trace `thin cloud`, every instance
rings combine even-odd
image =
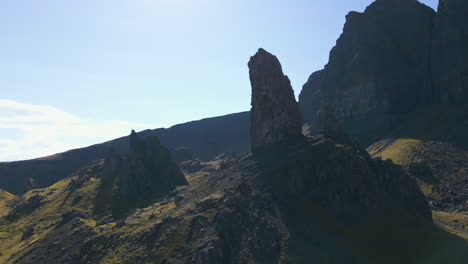
[[[99,121],[81,118],[72,114],[51,106],[27,104],[11,100],[0,99],[0,161],[8,161],[30,159],[46,156],[72,149],[86,146],[109,140],[129,134],[131,129],[140,130],[157,127],[152,125],[123,121],[119,120]]]

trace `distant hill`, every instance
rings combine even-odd
[[[167,129],[163,128],[143,131],[138,134],[144,137],[154,135],[158,136],[164,146],[172,150],[181,147],[185,147],[192,151],[194,157],[203,160],[210,160],[220,154],[230,152],[241,154],[247,152],[249,148],[249,112],[243,112],[219,117],[209,118],[177,125]],[[23,161],[0,163],[0,187],[16,194],[26,191],[30,179],[34,180],[38,188],[46,187],[66,177],[91,161],[104,158],[112,151],[122,154],[128,153],[128,136],[84,148],[76,149],[46,157]]]

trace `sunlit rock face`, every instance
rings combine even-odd
[[[302,135],[302,122],[298,106],[295,100],[294,95],[289,78],[283,74],[281,64],[277,58],[263,49],[259,49],[257,53],[251,58],[248,64],[252,89],[251,106],[251,148],[253,152],[260,150],[265,147],[273,145],[284,141],[290,138],[298,137]]]

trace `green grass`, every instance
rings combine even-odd
[[[417,153],[424,151],[424,142],[420,140],[414,139],[388,139],[377,143],[371,146],[368,150],[371,156],[375,157],[379,157],[385,160],[390,159],[396,164],[403,166],[407,166],[411,163],[420,161],[417,157]]]
[[[7,207],[9,201],[13,200],[16,196],[8,192],[1,189],[0,190],[0,218],[8,214],[9,209],[8,205]]]

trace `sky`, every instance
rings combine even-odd
[[[250,87],[247,64],[250,57],[261,47],[276,55],[282,63],[283,70],[290,78],[297,97],[311,73],[322,68],[328,62],[328,55],[342,31],[346,13],[350,11],[363,11],[373,0],[121,0],[84,0],[74,1],[52,0],[0,0],[0,162],[35,158],[101,142],[129,134],[131,129],[139,130],[160,128],[192,120],[250,110]],[[437,0],[422,0],[433,8],[437,8]]]

